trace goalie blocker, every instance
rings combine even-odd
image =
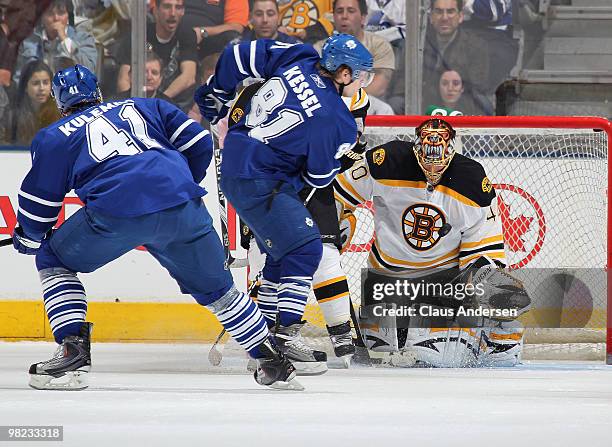
[[[360,314],[360,325],[363,330],[366,347],[375,352],[384,352],[383,361],[393,366],[467,367],[474,366],[514,366],[519,362],[522,345],[523,328],[515,318],[528,310],[531,302],[522,283],[484,255],[458,274],[456,269],[449,269],[425,276],[416,277],[386,276],[368,270],[363,289],[365,299]],[[428,291],[458,290],[464,291],[469,283],[474,290],[484,292],[468,295],[463,292],[452,295],[431,295]],[[385,288],[378,285],[392,284],[395,293],[387,294],[381,300],[378,291]],[[405,293],[419,290],[418,295],[409,296]],[[482,314],[499,316],[483,317]],[[500,315],[513,315],[508,318]]]

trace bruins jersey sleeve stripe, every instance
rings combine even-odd
[[[499,261],[501,264],[505,265],[505,259],[506,259],[504,251],[489,251],[485,252],[480,252],[474,255],[470,256],[466,258],[462,258],[459,263],[460,268],[464,267],[471,262],[476,260],[482,256],[485,255],[495,261]]]
[[[386,268],[395,269],[418,268],[432,268],[437,267],[451,263],[457,263],[458,255],[458,249],[445,254],[445,255],[429,261],[417,262],[412,262],[404,260],[399,260],[385,254],[381,251],[376,242],[372,246],[372,253],[379,264]]]
[[[475,207],[485,207],[490,206],[496,195],[491,182],[486,175],[484,169],[480,163],[460,154],[455,154],[451,163],[448,169],[445,173],[437,189],[441,190],[465,203]]]
[[[481,245],[485,245],[490,244],[496,242],[505,242],[503,241],[503,237],[500,233],[499,235],[488,237],[476,242],[462,242],[460,246],[462,250],[469,248],[473,248],[477,247]]]
[[[477,248],[473,250],[460,251],[459,255],[461,259],[462,258],[468,257],[472,255],[477,253],[481,253],[487,251],[496,251],[494,250],[503,251],[504,249],[504,245],[503,243],[499,243],[497,244],[492,244]]]

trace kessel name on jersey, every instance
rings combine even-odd
[[[427,181],[414,155],[412,142],[392,141],[368,151],[364,161],[338,177],[335,185],[337,198],[348,208],[353,208],[371,199],[375,208],[375,241],[369,258],[370,266],[384,270],[411,269],[427,269],[435,267],[465,265],[484,254],[502,262],[505,257],[500,218],[496,218],[495,192],[481,165],[477,162],[460,154],[456,154],[441,181],[433,190],[427,190]]]

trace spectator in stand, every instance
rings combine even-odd
[[[8,39],[9,29],[6,19],[6,15],[10,0],[0,0],[0,54],[4,60],[4,55],[9,53],[10,49],[10,44]],[[4,87],[9,87],[13,67],[2,62],[0,62],[0,91],[5,95]]]
[[[248,0],[185,0],[186,15],[184,20],[186,25],[195,31],[199,48],[199,60],[203,59],[206,55],[217,52],[221,52],[228,43],[242,34],[249,21],[249,5]]]
[[[4,122],[6,112],[7,114],[10,104],[8,94],[6,90],[10,85],[11,81],[11,73],[12,67],[0,63],[0,122]],[[0,55],[8,54],[10,47],[9,41],[7,36],[8,32],[8,27],[5,21],[5,11],[6,13],[7,0],[0,0]]]
[[[306,2],[303,0],[278,0],[281,18],[279,22],[285,25],[281,27],[281,31],[300,39],[304,43],[314,44],[320,40],[328,38],[333,31],[331,0],[315,0]]]
[[[480,115],[491,115],[495,111],[490,96],[496,90],[491,88],[488,82],[490,65],[487,48],[487,42],[471,31],[460,27],[464,19],[463,8],[463,0],[432,0],[430,15],[431,28],[427,30],[423,59],[423,104],[431,104],[436,102],[439,87],[438,82],[442,73],[455,67],[465,67],[463,83],[471,92]]]
[[[157,0],[152,11],[156,21],[147,25],[147,41],[151,50],[161,57],[163,63],[161,91],[175,104],[184,111],[188,111],[193,103],[193,95],[195,90],[197,66],[197,55],[196,36],[192,29],[182,22],[185,13],[184,0]],[[117,82],[117,92],[125,92],[131,88],[130,70],[131,56],[131,36],[127,35],[121,45],[117,57],[120,66]]]
[[[376,34],[381,37],[383,37],[391,43],[395,57],[395,69],[393,73],[391,84],[387,92],[387,96],[386,100],[395,113],[404,114],[405,104],[405,33],[406,0],[367,0],[368,12],[366,23],[365,30]]]
[[[297,38],[288,35],[282,32],[278,31],[279,25],[279,9],[276,0],[254,0],[251,8],[250,17],[250,27],[245,29],[241,37],[241,41],[248,41],[265,38],[287,43],[301,43]]]
[[[42,15],[39,26],[35,29],[33,34],[22,42],[19,52],[17,66],[14,75],[15,82],[19,81],[20,71],[25,64],[36,59],[44,61],[54,72],[61,68],[62,61],[70,60],[86,67],[95,72],[96,68],[98,55],[93,34],[81,30],[77,30],[69,24],[69,15],[72,10],[72,4],[70,0],[54,0]]]
[[[426,109],[425,115],[455,116],[464,115],[472,115],[476,114],[469,93],[465,95],[466,91],[461,75],[457,70],[447,70],[440,75],[439,84],[439,93],[437,101]]]
[[[4,131],[4,141],[9,144],[29,146],[33,137],[40,129],[48,126],[60,118],[60,114],[51,95],[51,82],[53,74],[49,66],[40,60],[35,60],[28,63],[23,67],[16,95],[16,102],[10,112],[9,117],[5,122]]]
[[[0,85],[7,87],[11,84],[11,80],[17,59],[18,49],[22,41],[31,34],[40,17],[53,0],[0,0],[0,14],[3,16],[0,24]]]
[[[366,89],[369,96],[374,96],[380,99],[385,99],[393,73],[395,69],[395,58],[393,50],[389,42],[382,37],[364,30],[368,12],[366,0],[334,0],[333,5],[334,29],[339,32],[353,35],[369,50],[373,57],[374,61],[375,78],[372,82]],[[320,53],[325,41],[316,42],[315,47]]]
[[[367,0],[368,14],[367,16],[365,30],[374,33],[384,38],[394,45],[405,39],[406,0]]]
[[[165,95],[160,89],[163,79],[162,71],[163,63],[160,57],[152,51],[148,51],[146,55],[145,70],[145,92],[147,98],[157,98],[172,102],[171,98]],[[130,89],[123,92],[119,92],[114,98],[118,100],[127,99],[132,97]]]
[[[466,0],[463,10],[466,18],[462,26],[469,29],[487,42],[490,63],[489,78],[489,85],[495,89],[507,79],[517,60],[519,49],[518,41],[513,36],[512,0]]]

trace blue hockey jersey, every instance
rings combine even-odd
[[[225,140],[221,175],[227,177],[279,179],[290,182],[298,191],[304,186],[304,182],[314,187],[324,187],[332,181],[340,168],[339,157],[355,144],[357,136],[357,129],[354,119],[339,95],[331,79],[319,75],[317,64],[321,58],[311,45],[283,43],[271,40],[256,40],[226,48],[219,60],[214,78],[213,87],[228,92],[234,91],[238,83],[247,78],[262,78],[267,80],[246,106],[241,120],[231,128]]]
[[[123,101],[103,103],[63,118],[38,132],[31,145],[32,166],[22,183],[19,193],[18,222],[28,236],[39,239],[54,225],[67,192],[73,189],[86,206],[112,216],[129,217],[152,213],[178,205],[207,193],[198,184],[204,177],[212,156],[212,141],[209,133],[173,105],[158,99],[133,98]]]

